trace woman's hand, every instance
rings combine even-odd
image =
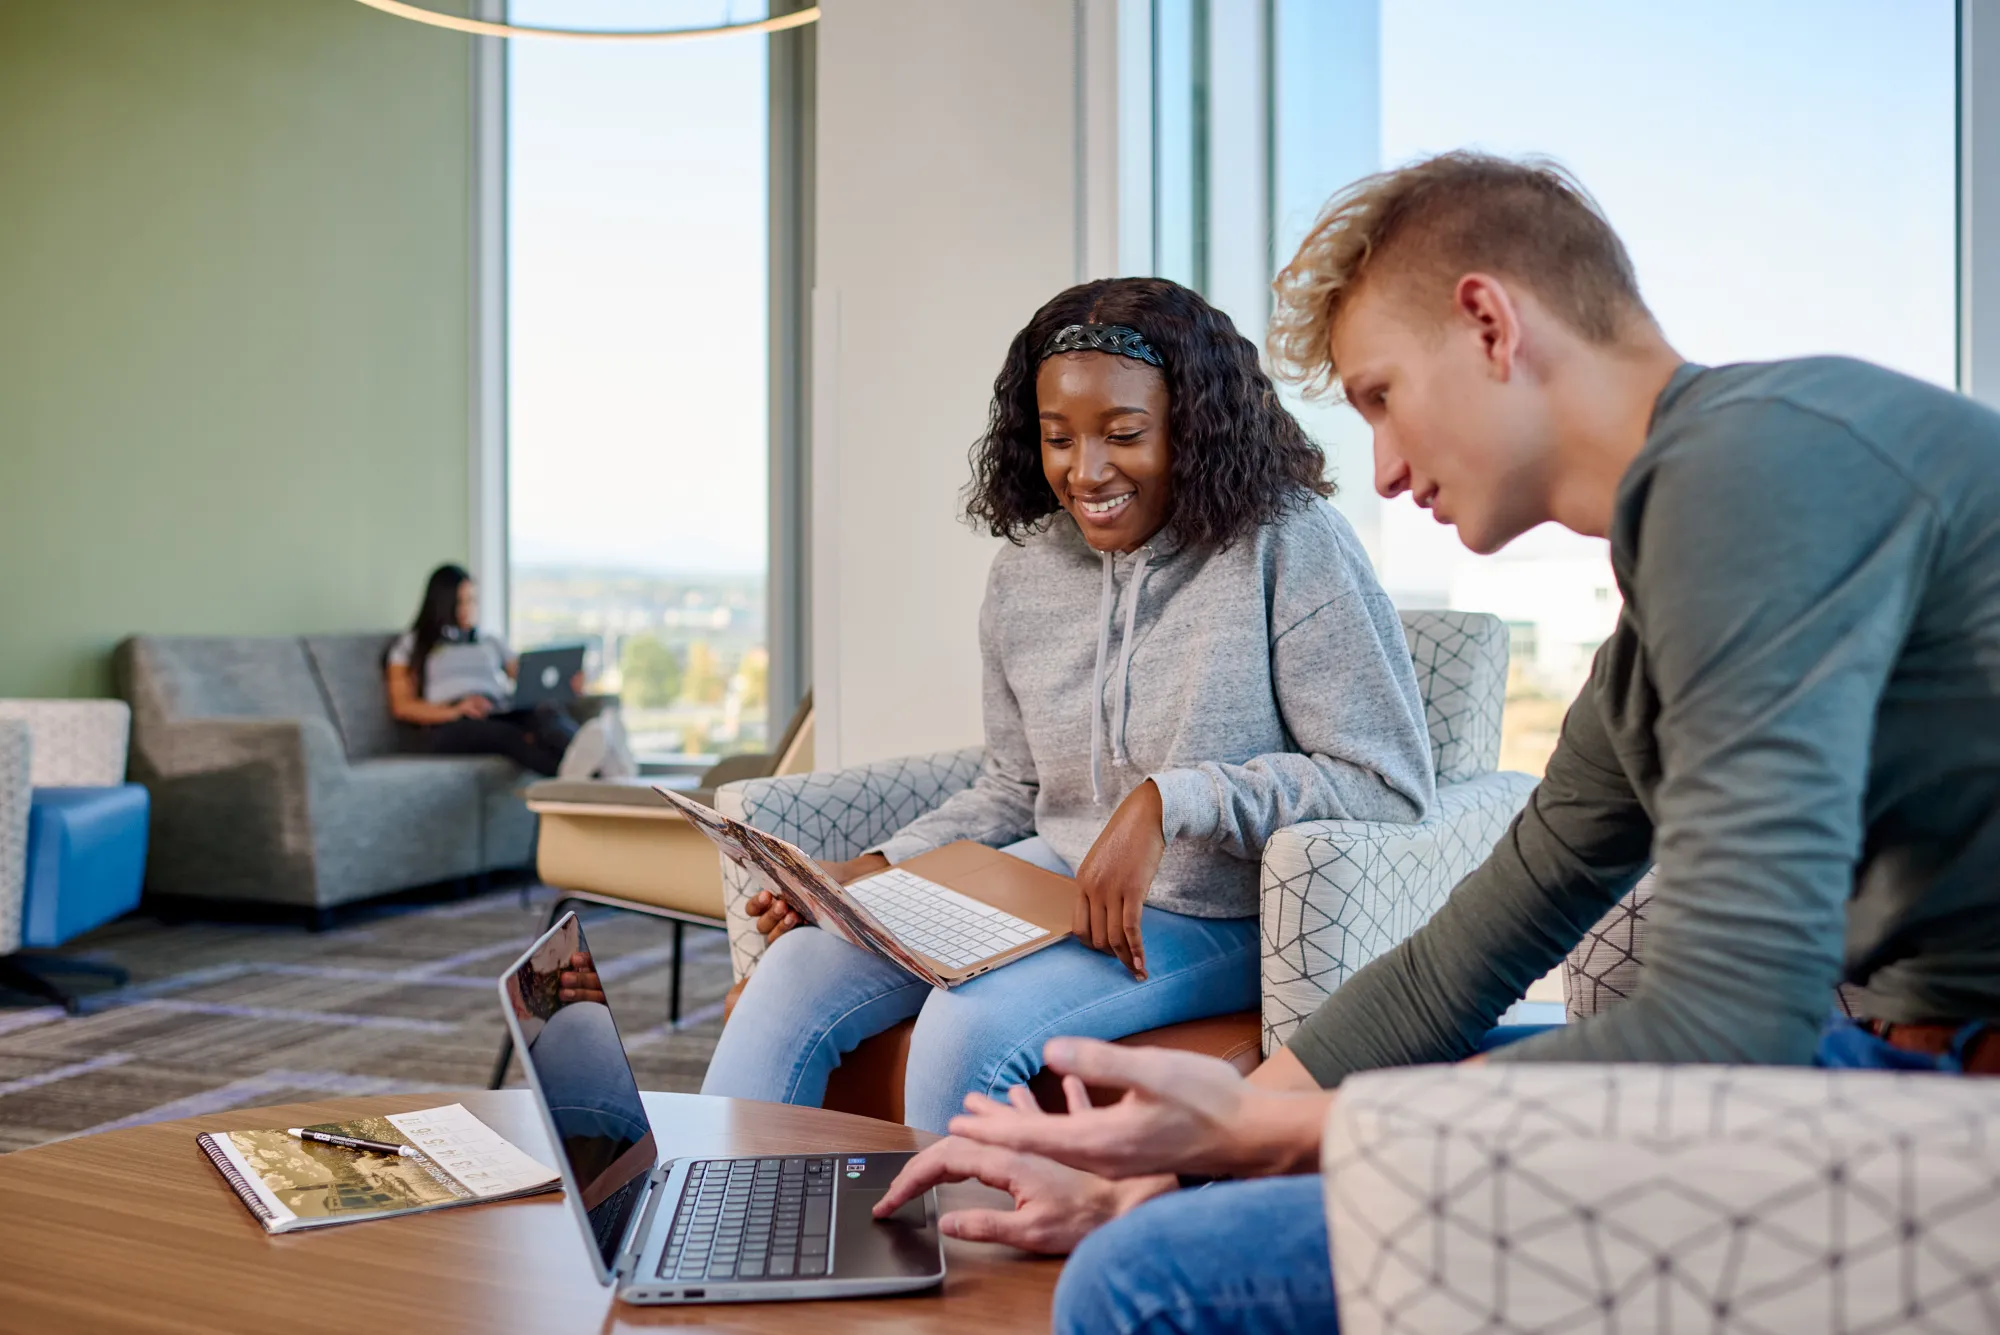
[[[785,902],[766,890],[759,890],[746,901],[745,910],[753,919],[754,925],[768,946],[799,922],[797,915]]]
[[[1141,981],[1147,977],[1140,920],[1146,898],[1166,848],[1161,798],[1157,786],[1149,780],[1136,787],[1121,803],[1076,871],[1079,892],[1074,911],[1072,930],[1077,938],[1095,949],[1115,954]]]
[[[600,978],[591,955],[586,951],[573,952],[568,967],[560,972],[558,998],[561,1003],[590,1002],[604,1003],[605,999]]]
[[[488,697],[481,695],[469,695],[460,698],[453,706],[456,718],[484,719],[493,712],[493,703]]]
[[[797,914],[779,898],[764,890],[759,890],[746,902],[745,911],[753,917],[757,930],[764,936],[767,946],[800,922]],[[839,884],[845,885],[888,868],[890,864],[880,854],[869,853],[845,862],[820,862],[821,868]]]

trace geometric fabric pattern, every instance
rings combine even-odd
[[[131,709],[123,700],[68,700],[0,699],[0,719],[18,719],[26,723],[33,733],[33,784],[37,787],[112,787],[125,783]]]
[[[1286,1042],[1298,1025],[1358,969],[1405,940],[1441,906],[1454,887],[1485,858],[1534,789],[1535,779],[1522,773],[1489,773],[1466,781],[1439,785],[1437,803],[1426,819],[1417,824],[1353,821],[1312,821],[1282,829],[1267,843],[1261,869],[1262,1002],[1263,1042],[1267,1055]]]
[[[727,784],[717,792],[716,806],[722,813],[792,843],[819,860],[845,860],[886,839],[898,829],[942,804],[948,796],[971,786],[982,765],[983,749],[976,747],[924,756],[900,758],[845,769]],[[739,982],[753,970],[766,944],[742,906],[758,887],[751,876],[724,857],[721,861],[733,967]]]
[[[1617,905],[1592,927],[1565,959],[1563,967],[1566,1019],[1573,1024],[1628,998],[1636,993],[1644,963],[1644,953],[1649,931],[1647,916],[1655,893],[1656,870],[1649,870]],[[1843,982],[1834,992],[1833,1008],[1850,1017],[1863,1013],[1861,990]]]
[[[1410,1068],[1360,1074],[1345,1081],[1326,1121],[1321,1166],[1342,1335],[1499,1335],[1514,1332],[1702,1332],[1706,1335],[1977,1333],[2000,1331],[2000,1080],[1934,1074],[1739,1067],[1501,1064]]]
[[[1499,757],[1510,645],[1505,624],[1497,617],[1479,613],[1440,611],[1404,611],[1401,615],[1427,717],[1435,774],[1440,783],[1460,782],[1494,771]]]
[[[1640,973],[1647,928],[1644,912],[1653,894],[1656,873],[1651,870],[1591,929],[1564,960],[1563,975],[1566,1015],[1573,1024],[1635,994]]]
[[[20,719],[0,717],[0,956],[19,949],[23,935],[27,841],[32,801],[32,742],[28,725]]]

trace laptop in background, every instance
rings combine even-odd
[[[909,1203],[888,1220],[875,1221],[871,1210],[913,1153],[827,1151],[805,1155],[660,1159],[661,1143],[648,1117],[607,1000],[560,1001],[560,975],[580,954],[586,975],[596,977],[581,924],[571,912],[540,937],[498,981],[503,1012],[550,1139],[568,1202],[599,1280],[632,1304],[671,1304],[814,1299],[910,1292],[938,1285],[945,1272],[934,1190]],[[665,1127],[665,1151],[674,1153],[673,1127]]]
[[[577,699],[571,680],[583,670],[586,646],[578,645],[547,647],[522,652],[518,659],[514,694],[510,708],[529,709],[542,703],[567,704]]]

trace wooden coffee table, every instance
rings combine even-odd
[[[0,1156],[0,1331],[123,1333],[424,1331],[598,1333],[665,1325],[740,1331],[1046,1331],[1058,1263],[993,1246],[946,1241],[948,1275],[941,1291],[889,1299],[654,1308],[620,1305],[595,1278],[574,1220],[557,1194],[275,1237],[267,1236],[197,1149],[196,1132],[337,1121],[459,1102],[528,1152],[554,1165],[529,1093],[510,1091],[366,1097],[239,1111],[112,1132]],[[934,1138],[901,1126],[827,1111],[690,1095],[648,1093],[644,1096],[664,1153],[672,1157],[914,1149]],[[970,1184],[942,1189],[946,1206],[1006,1202],[1004,1195]]]

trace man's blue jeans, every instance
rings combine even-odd
[[[1169,1193],[1096,1230],[1079,1246],[1064,1269],[1055,1294],[1053,1328],[1057,1335],[1164,1335],[1168,1332],[1260,1333],[1311,1332],[1334,1335],[1337,1322],[1320,1176],[1310,1175],[1213,1184],[1199,1189]]]

